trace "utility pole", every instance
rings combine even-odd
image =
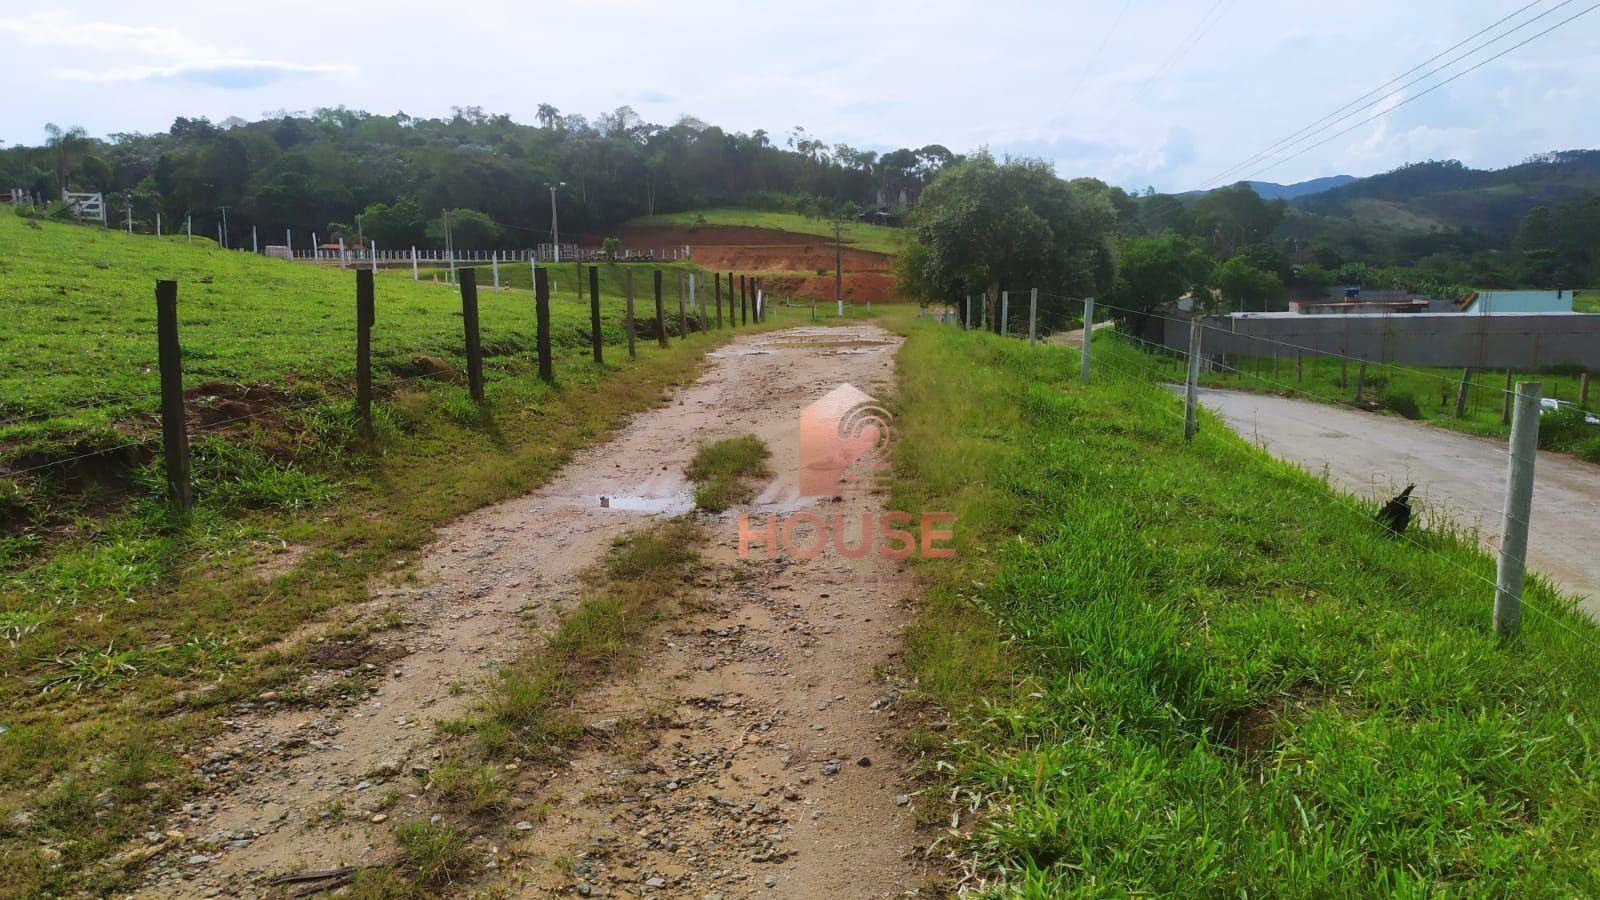
[[[220,231],[221,237],[219,242],[225,250],[227,247],[227,211],[228,207],[220,206],[221,214]]]
[[[835,220],[835,241],[836,259],[835,276],[836,298],[836,315],[843,318],[842,283],[842,221]]]
[[[551,205],[553,262],[560,263],[560,252],[559,231],[557,209],[557,190],[565,185],[564,181],[555,183],[546,183],[550,193]]]

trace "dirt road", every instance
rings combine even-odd
[[[899,565],[877,559],[737,560],[733,512],[702,519],[712,541],[702,603],[650,633],[643,667],[580,699],[590,736],[562,765],[510,766],[509,810],[472,846],[481,866],[474,882],[448,894],[498,887],[515,896],[894,896],[920,885],[911,787],[895,749],[901,721],[892,680],[910,586]],[[682,471],[699,443],[754,432],[773,450],[773,478],[751,510],[798,509],[798,412],[841,382],[878,394],[889,389],[896,340],[872,326],[797,329],[741,338],[715,353],[701,379],[635,420],[612,441],[580,454],[553,482],[527,496],[481,510],[443,529],[414,572],[372,586],[372,601],[314,655],[320,665],[292,695],[331,698],[309,704],[266,695],[233,711],[229,734],[202,755],[201,775],[217,787],[168,823],[153,825],[146,896],[270,896],[272,876],[386,862],[397,825],[435,816],[439,805],[423,786],[442,758],[436,723],[468,712],[496,665],[536,645],[576,603],[578,573],[598,559],[616,537],[693,506]],[[823,503],[828,512],[874,510],[883,498],[866,492]],[[352,677],[368,686],[351,697]]]
[[[1200,390],[1201,404],[1219,413],[1240,435],[1317,474],[1326,468],[1336,484],[1360,495],[1387,497],[1415,481],[1421,509],[1478,529],[1483,543],[1492,550],[1497,545],[1507,463],[1505,441],[1466,435],[1398,418],[1293,399],[1213,389]],[[1534,507],[1530,525],[1529,564],[1567,589],[1584,597],[1583,606],[1592,616],[1600,613],[1600,467],[1564,455],[1540,452],[1536,466]]]

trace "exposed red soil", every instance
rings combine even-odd
[[[780,298],[789,297],[803,299],[813,299],[831,302],[835,297],[835,286],[834,279],[831,274],[826,276],[763,276],[764,285],[769,295]],[[872,273],[850,274],[847,267],[842,283],[844,298],[847,302],[887,302],[894,297],[895,279],[893,275],[885,273]]]
[[[691,227],[631,227],[618,234],[625,249],[651,249],[670,253],[671,248],[689,246],[692,261],[709,269],[762,276],[771,295],[806,299],[833,300],[835,251],[829,238],[770,229],[715,226]],[[846,246],[842,252],[845,299],[859,302],[888,300],[894,295],[893,256]]]

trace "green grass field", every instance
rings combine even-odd
[[[1575,311],[1596,314],[1600,314],[1600,290],[1585,290],[1574,293],[1573,304]]]
[[[633,220],[629,225],[690,227],[698,225],[764,228],[832,238],[834,233],[831,222],[794,213],[768,212],[736,208],[718,208],[657,215]],[[857,248],[887,254],[898,254],[905,231],[901,229],[855,222],[844,225],[843,238],[848,244]]]
[[[1427,532],[1396,540],[1372,521],[1373,509],[1262,453],[1224,427],[1204,427],[1193,445],[1182,441],[1179,403],[1149,375],[1102,364],[1091,387],[1076,382],[1077,352],[922,323],[913,327],[899,363],[894,509],[954,511],[958,557],[921,565],[932,586],[906,652],[916,682],[957,717],[954,732],[927,732],[915,747],[944,763],[926,797],[953,801],[934,821],[959,813],[958,857],[989,887],[982,896],[1594,896],[1600,889],[1600,673],[1600,630],[1542,581],[1531,582],[1521,639],[1503,646],[1489,628],[1494,562],[1465,537]]]
[[[192,429],[197,508],[185,518],[169,512],[154,458],[111,456],[80,479],[54,467],[0,480],[0,768],[0,896],[100,895],[126,886],[139,863],[115,861],[114,853],[200,787],[181,749],[214,733],[233,704],[291,684],[310,662],[311,646],[291,636],[321,620],[337,635],[343,608],[365,601],[370,578],[403,562],[443,524],[485,504],[532,490],[568,459],[696,375],[703,354],[733,334],[732,329],[673,339],[668,350],[642,339],[636,362],[626,356],[618,295],[604,290],[606,364],[589,359],[588,308],[564,292],[552,303],[556,382],[546,386],[532,364],[533,298],[526,290],[479,292],[488,367],[487,403],[479,406],[456,381],[404,380],[387,368],[424,352],[462,366],[458,289],[385,272],[378,280],[374,353],[380,376],[371,438],[358,433],[347,388],[352,377],[354,275],[192,245],[69,225],[33,227],[7,213],[0,217],[0,303],[11,324],[0,336],[0,391],[10,423],[0,430],[1,466],[13,465],[22,449],[59,455],[143,437],[154,430],[153,281],[178,277],[187,385],[211,379],[280,388],[287,402],[270,406],[271,424],[216,432]],[[334,699],[365,696],[370,688],[357,676],[336,686]],[[267,572],[259,566],[290,547],[290,564]],[[768,328],[800,318],[775,307]]]

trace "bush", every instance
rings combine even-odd
[[[1382,394],[1379,401],[1381,407],[1394,412],[1408,419],[1416,420],[1422,417],[1420,409],[1414,397],[1409,393],[1399,389],[1389,389]]]
[[[1594,445],[1600,442],[1600,426],[1587,422],[1585,411],[1576,407],[1563,407],[1541,415],[1539,429],[1539,446],[1543,449],[1574,453],[1589,459],[1584,453],[1596,453]]]

